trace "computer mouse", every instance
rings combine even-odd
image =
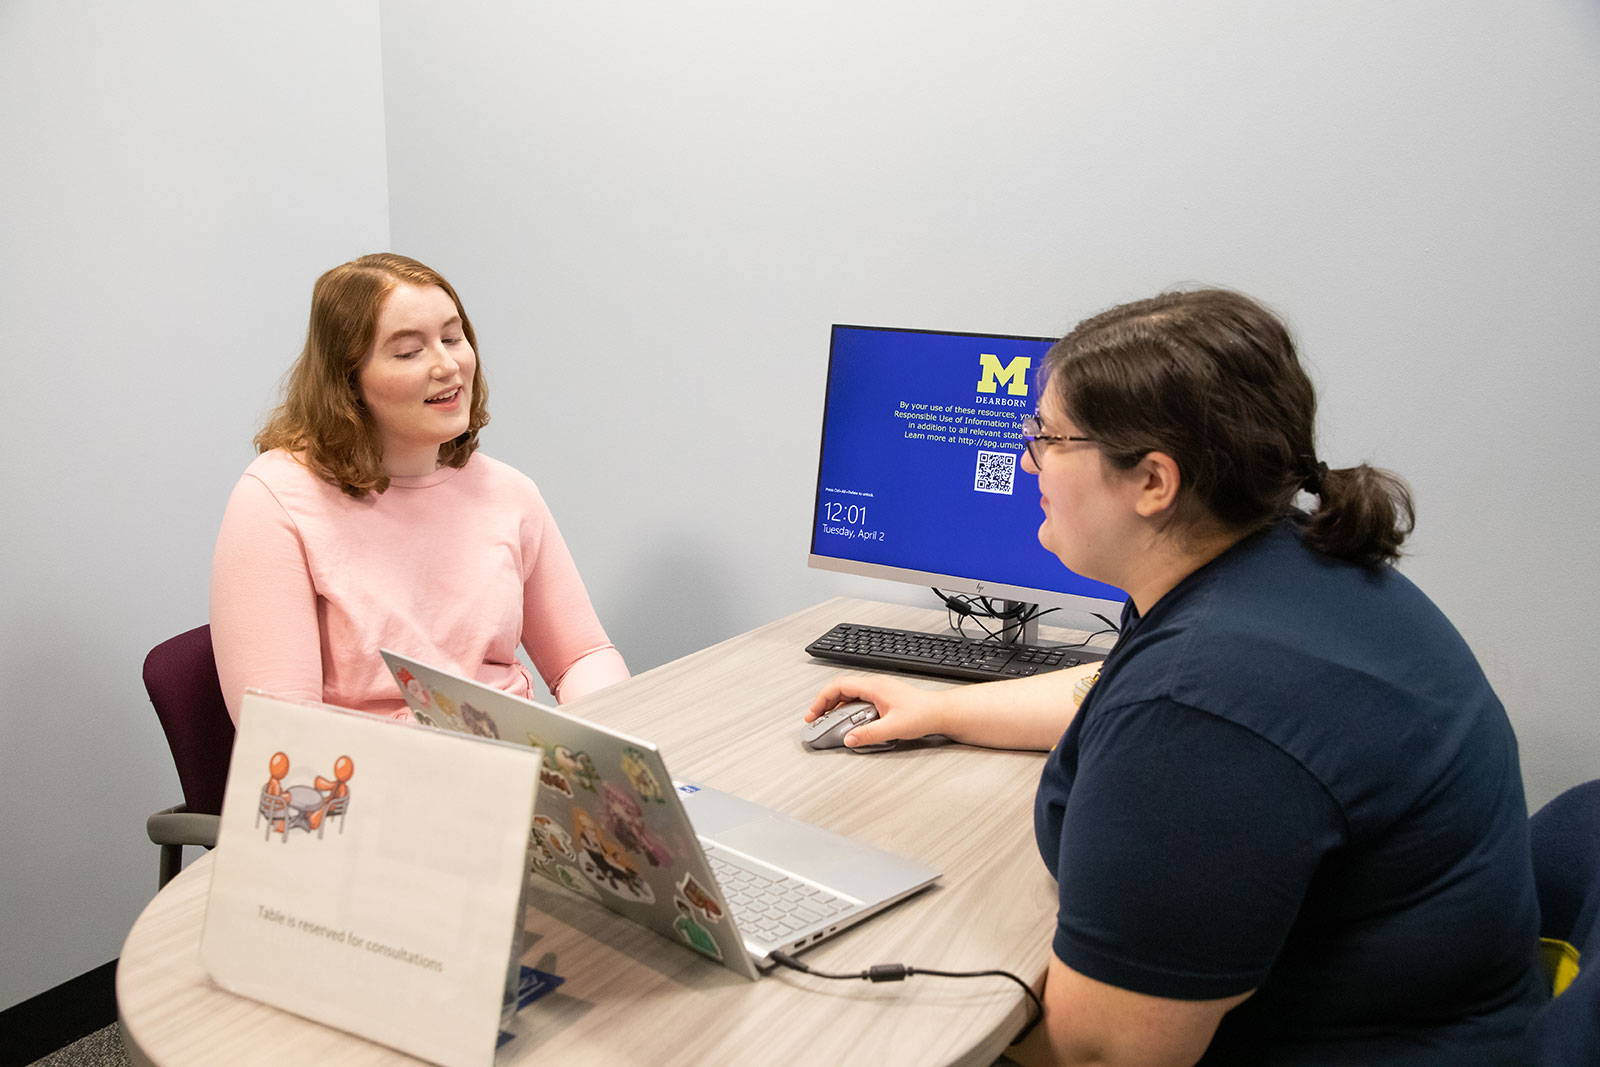
[[[845,744],[845,735],[856,727],[879,718],[878,710],[871,704],[855,702],[845,704],[828,711],[802,727],[802,741],[808,747],[819,750],[843,747],[858,753],[868,753],[886,751],[897,747],[898,741],[892,741],[852,747]]]

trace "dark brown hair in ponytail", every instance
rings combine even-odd
[[[1350,468],[1328,470],[1321,478],[1318,504],[1306,520],[1302,538],[1308,545],[1331,556],[1370,565],[1393,561],[1399,557],[1401,544],[1414,527],[1414,503],[1407,484],[1394,473],[1363,464]]]
[[[1153,450],[1172,456],[1180,471],[1180,495],[1174,521],[1194,527],[1207,520],[1249,533],[1296,514],[1302,521],[1304,543],[1330,556],[1370,566],[1394,561],[1415,520],[1410,490],[1398,476],[1366,465],[1333,470],[1317,460],[1314,446],[1315,394],[1284,324],[1252,299],[1225,289],[1203,289],[1169,293],[1113,308],[1084,321],[1053,347],[1046,358],[1044,380],[1071,421],[1097,442],[1110,463],[1127,470]],[[1309,515],[1297,511],[1294,499],[1303,488],[1319,498]]]

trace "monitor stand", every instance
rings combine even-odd
[[[1026,602],[1001,599],[995,602],[1002,619],[1008,614],[1019,615],[1027,620],[1019,626],[1010,626],[999,639],[1002,644],[1037,645],[1039,636],[1038,605]]]
[[[1001,631],[999,636],[959,634],[967,639],[975,641],[987,641],[1002,645],[1037,645],[1039,637],[1038,605],[1025,602],[997,598],[990,601],[996,610],[987,611],[970,603],[964,605],[969,609],[965,614],[971,618],[991,622]],[[1013,621],[1019,617],[1027,619],[1020,625],[1015,625]]]

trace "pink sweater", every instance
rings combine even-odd
[[[235,488],[225,511],[214,557],[209,614],[218,670],[234,721],[246,687],[403,719],[410,715],[377,650],[382,646],[525,697],[533,683],[515,653],[520,642],[551,691],[564,701],[627,677],[627,669],[600,624],[556,524],[534,483],[515,469],[477,452],[461,469],[445,468],[425,476],[393,479],[387,491],[356,500],[314,475],[286,452],[276,449],[256,457]]]

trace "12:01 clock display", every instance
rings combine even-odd
[[[834,501],[823,503],[823,517],[826,522],[842,522],[853,525],[865,525],[867,518],[867,509],[864,505],[846,504]]]

